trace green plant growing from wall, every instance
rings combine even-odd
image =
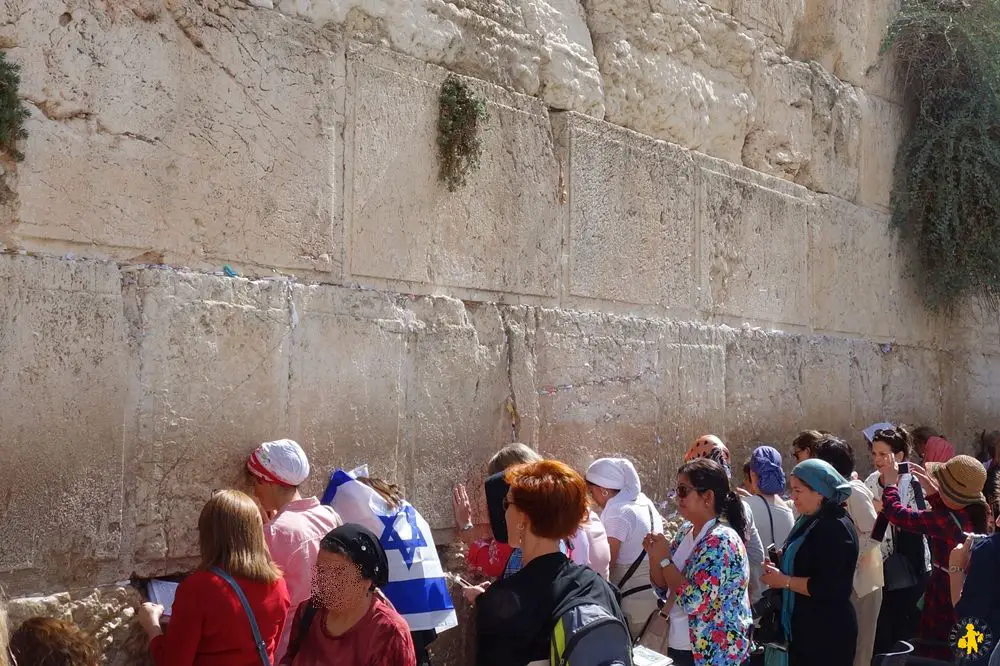
[[[17,161],[23,160],[24,156],[16,147],[16,141],[26,138],[27,133],[23,126],[30,114],[17,94],[20,81],[19,66],[14,63],[7,61],[5,52],[0,51],[0,151],[4,152]]]
[[[451,192],[466,184],[467,176],[478,169],[482,148],[479,136],[480,125],[489,118],[484,101],[476,96],[462,80],[452,74],[442,84],[439,102],[438,137],[439,160],[440,166],[439,177],[447,186]]]
[[[1000,309],[1000,0],[904,0],[901,10],[890,27],[882,51],[894,50],[903,77],[907,109],[912,113],[911,124],[898,152],[892,200],[892,221],[908,251],[911,274],[915,277],[924,302],[931,310],[948,310],[972,296],[993,309]]]

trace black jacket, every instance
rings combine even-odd
[[[809,596],[796,594],[792,623],[792,638],[789,648],[790,666],[853,666],[858,630],[856,615],[851,599],[855,569],[859,552],[857,535],[853,524],[843,507],[828,504],[821,508],[816,524],[799,547],[794,560],[793,577],[808,577]],[[788,541],[797,535],[793,532]]]
[[[569,606],[571,600],[582,600],[602,606],[625,622],[614,588],[591,569],[574,564],[559,552],[535,558],[516,574],[492,584],[476,601],[477,666],[521,666],[536,660],[548,659],[550,654],[550,639],[558,609]]]

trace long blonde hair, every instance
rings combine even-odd
[[[281,577],[282,573],[272,560],[265,542],[261,514],[255,502],[245,493],[235,490],[223,490],[215,493],[202,509],[198,522],[202,569],[220,568],[233,576],[239,576],[256,582],[273,583]]]

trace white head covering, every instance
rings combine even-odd
[[[869,426],[862,431],[869,443],[873,443],[875,432],[879,430],[890,430],[894,428],[893,424],[886,422],[876,423]]]
[[[589,467],[586,473],[586,480],[595,485],[612,490],[620,491],[616,497],[620,502],[634,502],[641,493],[641,486],[639,477],[633,465],[629,460],[622,458],[602,458],[593,462]]]
[[[251,474],[263,481],[293,487],[299,486],[308,478],[310,470],[308,460],[304,451],[295,441],[288,439],[282,439],[275,441],[263,443],[252,453],[247,463],[247,467]]]

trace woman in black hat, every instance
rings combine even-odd
[[[388,580],[388,564],[385,552],[377,537],[361,525],[346,524],[328,533],[321,542],[313,584],[313,597],[301,605],[296,613],[291,635],[290,649],[283,662],[284,666],[318,666],[335,663],[339,666],[416,666],[415,652],[407,624],[379,590]]]

